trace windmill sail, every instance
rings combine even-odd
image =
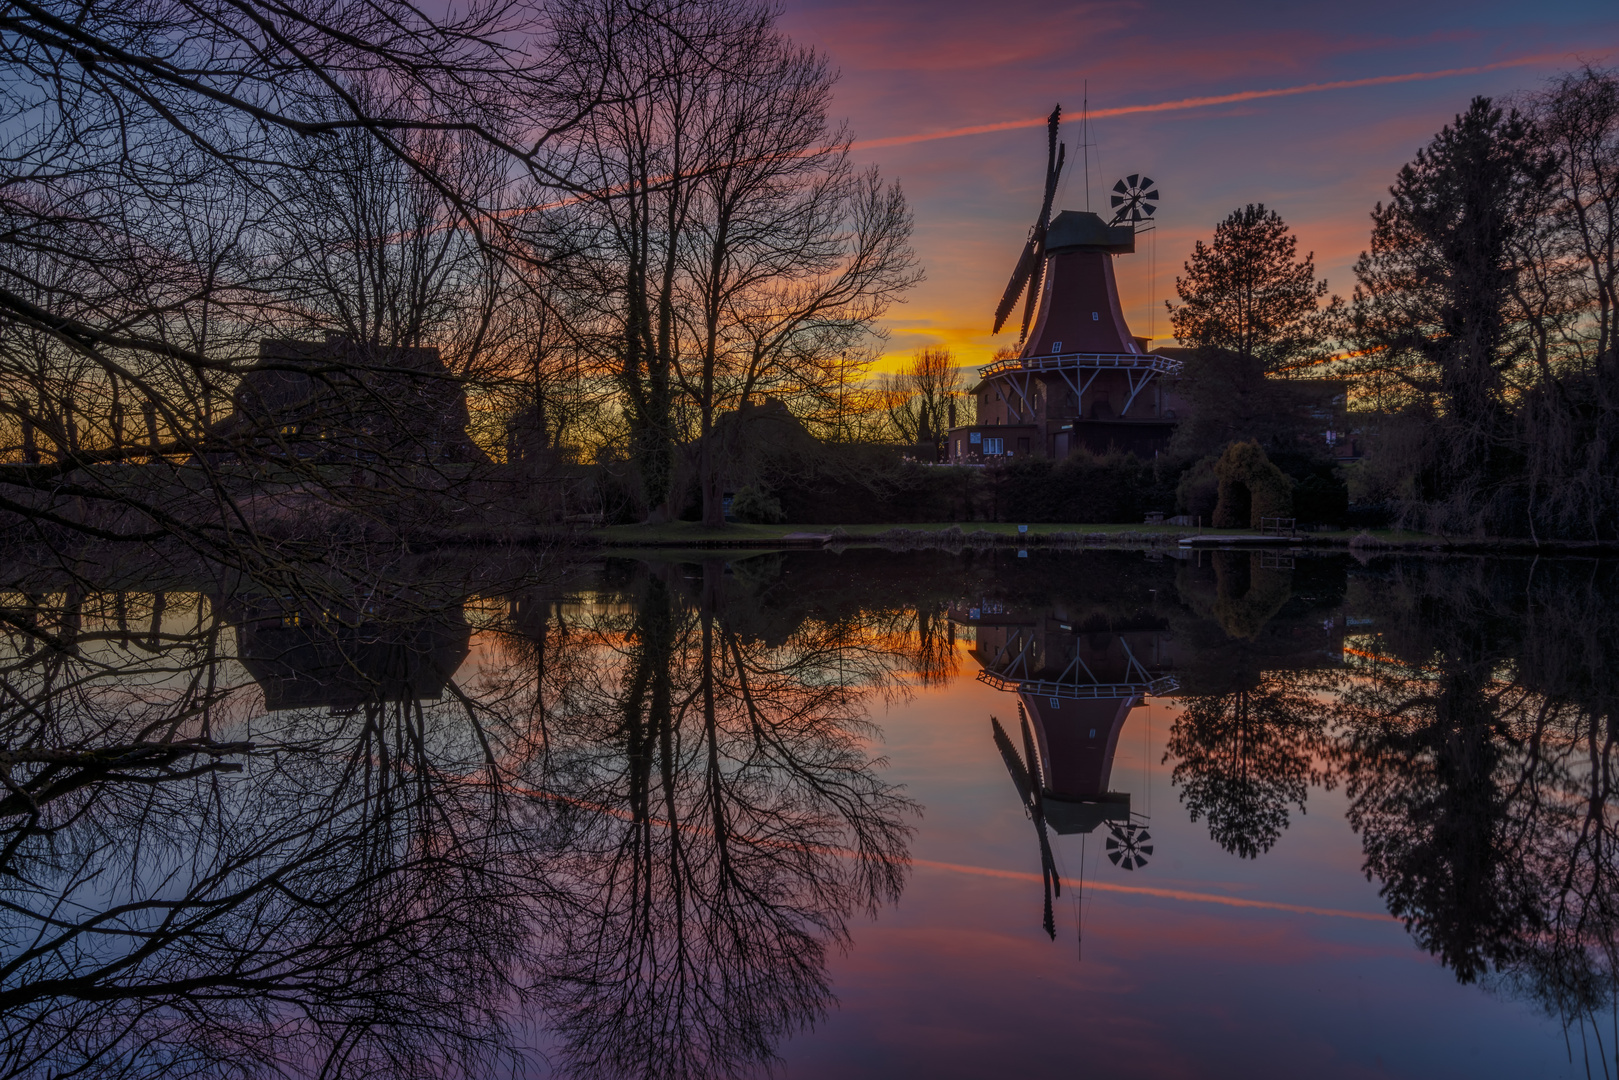
[[[1033,796],[1030,785],[1030,779],[1016,750],[996,718],[992,717],[992,727],[994,741],[1001,754],[1020,796],[1020,801],[1025,807],[1032,806]]]
[[[1039,763],[1027,718],[1022,716],[1022,731],[1028,762],[1027,768],[997,718],[991,717],[993,737],[1019,793],[1020,800],[1036,826],[1041,856],[1044,898],[1043,927],[1051,938],[1055,939],[1053,895],[1060,897],[1060,883],[1046,827]]]
[[[1038,247],[1033,229],[1020,256],[1006,290],[996,310],[992,333],[998,333],[1015,305],[1031,272],[1036,264],[1036,255]]]
[[[1056,190],[1065,159],[1066,147],[1057,141],[1061,109],[1059,104],[1048,118],[1048,163],[1042,207],[996,311],[993,332],[998,333],[1027,286],[1028,290],[1020,340],[1026,336],[1036,309],[1044,272],[1045,240]]]

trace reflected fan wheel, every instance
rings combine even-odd
[[[1127,870],[1132,870],[1145,866],[1154,850],[1150,834],[1144,826],[1132,823],[1110,825],[1110,835],[1106,842],[1107,856],[1113,864]]]

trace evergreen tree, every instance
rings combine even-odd
[[[1478,97],[1401,170],[1386,202],[1374,209],[1371,249],[1357,260],[1353,316],[1360,366],[1385,386],[1379,396],[1420,416],[1436,436],[1425,440],[1428,453],[1407,493],[1439,512],[1429,524],[1447,527],[1489,526],[1490,504],[1501,482],[1520,469],[1509,448],[1514,369],[1532,357],[1528,320],[1513,317],[1514,293],[1525,268],[1519,243],[1534,227],[1539,198],[1553,178],[1555,159],[1536,150],[1533,130],[1525,118]]]
[[[1217,226],[1211,245],[1198,240],[1183,276],[1175,278],[1181,306],[1165,301],[1176,337],[1190,347],[1221,349],[1260,362],[1268,373],[1325,356],[1333,318],[1342,306],[1338,297],[1327,298],[1327,281],[1316,279],[1312,252],[1297,258],[1297,239],[1277,213],[1258,203],[1234,211]]]

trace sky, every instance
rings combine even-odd
[[[1017,328],[990,335],[992,313],[1039,206],[1045,164],[1044,117],[1060,102],[1069,157],[1056,209],[1087,209],[1079,120],[1087,85],[1091,114],[1089,208],[1102,212],[1113,181],[1136,172],[1152,177],[1161,193],[1158,227],[1115,265],[1132,332],[1172,345],[1164,301],[1194,244],[1234,208],[1257,201],[1281,213],[1336,294],[1353,291],[1352,266],[1369,233],[1369,214],[1405,162],[1476,95],[1503,97],[1535,91],[1558,72],[1583,64],[1619,65],[1619,3],[1609,0],[1280,3],[1109,2],[1074,4],[971,0],[785,0],[783,26],[796,40],[823,50],[841,75],[834,110],[856,137],[855,157],[903,185],[915,215],[914,243],[928,278],[883,320],[889,335],[880,369],[895,368],[924,346],[947,346],[961,365],[985,363],[996,348],[1015,343]]]

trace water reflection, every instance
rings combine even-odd
[[[772,1060],[779,1040],[824,1014],[832,999],[826,973],[827,952],[849,945],[848,917],[898,898],[904,874],[910,805],[872,766],[863,697],[888,685],[905,655],[866,621],[840,618],[783,620],[714,559],[699,567],[639,567],[622,584],[622,606],[608,614],[558,629],[573,648],[593,655],[589,673],[568,683],[551,715],[549,754],[558,832],[556,876],[578,916],[557,920],[539,958],[536,989],[569,1076],[688,1076],[732,1074]]]
[[[11,594],[7,648],[9,796],[3,847],[4,1075],[232,1073],[269,1067],[314,1075],[485,1075],[522,1064],[523,1033],[539,1018],[552,1060],[574,1075],[698,1075],[740,1073],[772,1059],[780,1039],[823,1015],[831,1001],[826,956],[849,944],[848,918],[899,897],[912,805],[878,773],[864,698],[893,690],[916,658],[911,635],[878,620],[773,613],[718,561],[701,568],[622,566],[583,604],[532,586],[495,599],[443,588],[451,575],[350,603],[337,588],[294,594],[178,588],[44,591],[32,580]]]
[[[1330,687],[1341,665],[1346,568],[1340,560],[1310,560],[1299,570],[1295,559],[1266,552],[1215,551],[1199,562],[1185,560],[1177,567],[1175,589],[1181,605],[1173,617],[1175,638],[1181,644],[1180,701],[1183,708],[1170,733],[1166,755],[1175,759],[1173,778],[1193,820],[1206,819],[1211,837],[1228,852],[1251,859],[1272,848],[1288,825],[1292,808],[1304,811],[1309,787],[1325,779],[1317,761],[1325,749],[1327,712],[1319,696]]]
[[[400,561],[383,574],[331,567],[292,583],[250,583],[184,560],[35,564],[20,556],[5,567],[0,825],[0,1075],[219,1075],[265,1071],[338,1076],[481,1076],[539,1068],[577,1077],[737,1075],[758,1071],[835,1005],[828,967],[861,919],[901,900],[918,807],[884,773],[874,709],[970,677],[1006,694],[976,740],[1036,830],[1005,862],[1042,868],[1045,932],[1055,937],[1056,837],[1097,835],[1121,880],[1153,881],[1168,855],[1114,764],[1122,739],[1155,700],[1173,711],[1164,760],[1183,812],[1232,860],[1282,859],[1289,825],[1321,787],[1342,787],[1368,875],[1415,942],[1464,981],[1483,981],[1592,1031],[1615,1006],[1616,881],[1615,567],[1599,562],[1312,558],[1225,551],[1177,561],[1127,552],[1033,555],[849,552],[659,563],[614,561],[535,574],[477,559]]]
[[[974,625],[980,680],[1017,693],[1022,740],[992,719],[994,740],[1038,833],[1047,894],[1044,928],[1054,936],[1050,899],[1058,884],[1044,828],[1082,807],[1077,832],[1127,818],[1128,795],[1106,790],[1118,730],[1147,695],[1172,691],[1179,709],[1166,744],[1173,782],[1192,821],[1205,820],[1213,842],[1239,858],[1256,859],[1273,848],[1313,787],[1343,785],[1349,798],[1348,823],[1362,839],[1365,872],[1415,940],[1464,982],[1486,980],[1612,1042],[1619,882],[1615,880],[1619,727],[1615,719],[1616,567],[1586,562],[1381,559],[1365,567],[1345,559],[1298,560],[1264,553],[1218,552],[1165,566],[1147,604],[1119,601],[1117,582],[1132,572],[1075,575],[1042,597],[1013,602],[1016,586],[974,600],[963,617]],[[1057,696],[1075,679],[1101,685],[1083,705]]]
[[[1379,879],[1391,912],[1403,919],[1417,941],[1467,981],[1486,977],[1536,998],[1562,1017],[1607,1013],[1615,1003],[1615,804],[1615,676],[1612,662],[1614,577],[1611,565],[1572,562],[1400,567],[1378,582],[1379,600],[1403,594],[1411,600],[1374,607],[1379,632],[1355,641],[1354,663],[1333,709],[1339,732],[1332,765],[1351,795],[1351,822],[1364,839],[1367,872]]]
[[[985,598],[953,609],[952,617],[972,628],[975,644],[970,653],[981,666],[977,680],[1016,696],[1022,756],[996,717],[991,717],[991,734],[1038,836],[1044,890],[1043,929],[1055,939],[1053,899],[1062,893],[1046,826],[1061,835],[1088,834],[1105,823],[1108,827],[1107,852],[1113,864],[1131,872],[1145,865],[1155,849],[1144,822],[1133,819],[1129,792],[1111,791],[1110,779],[1120,735],[1128,717],[1148,696],[1172,693],[1179,684],[1166,670],[1173,654],[1164,618],[1141,611],[1106,612],[1091,606],[1071,609],[1065,604],[1034,610]]]

